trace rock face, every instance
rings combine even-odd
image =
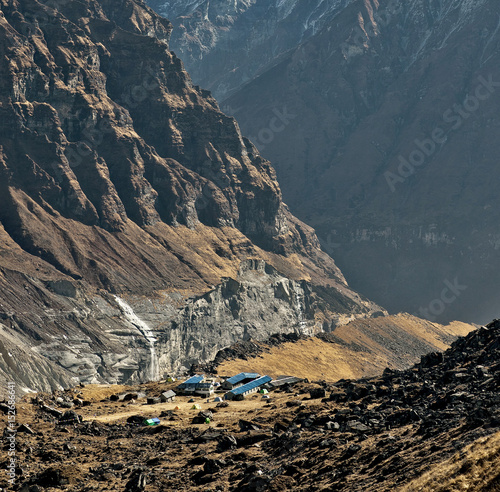
[[[220,0],[214,1],[200,0],[189,2],[178,0],[169,1],[161,0],[147,0],[148,4],[162,15],[171,20],[174,28],[171,41],[171,48],[180,55],[193,79],[204,88],[211,90],[216,98],[221,101],[271,66],[276,64],[281,56],[318,32],[347,2],[343,0],[314,0],[306,2],[295,0],[280,1],[276,0]]]
[[[499,152],[497,135],[500,76],[498,58],[499,34],[496,3],[491,0],[435,2],[412,1],[355,1],[341,3],[335,14],[314,35],[275,60],[268,69],[220,104],[234,112],[244,132],[275,165],[285,198],[294,213],[315,227],[325,249],[333,254],[352,286],[394,311],[403,310],[442,321],[453,319],[484,322],[495,316],[499,290],[496,277],[499,261],[497,156]],[[228,52],[213,55],[224,59],[229,71],[240,67],[240,53],[228,62]],[[451,294],[448,284],[461,286]],[[197,27],[187,33],[196,37]],[[205,55],[197,69],[203,70]],[[193,23],[182,23],[187,30]],[[264,13],[259,21],[266,25]]]
[[[160,333],[158,343],[161,354],[160,365],[167,370],[176,370],[189,369],[191,365],[201,360],[208,361],[213,360],[221,346],[227,347],[239,341],[266,339],[274,333],[291,333],[311,335],[323,329],[320,314],[324,320],[329,314],[321,311],[321,299],[314,291],[314,287],[307,281],[293,281],[280,274],[277,270],[260,260],[247,260],[241,264],[239,275],[235,278],[226,278],[214,289],[201,296],[189,300],[172,323],[170,329]],[[355,317],[368,315],[373,312],[373,304],[356,297],[347,297],[338,293],[338,298],[346,303],[344,308],[337,309],[334,323],[342,324]]]
[[[0,353],[0,373],[27,388],[41,389],[66,384],[70,380],[119,382],[149,379],[155,371],[171,370],[204,357],[213,357],[219,348],[249,334],[266,337],[272,332],[318,331],[326,324],[380,312],[380,308],[351,291],[332,259],[322,251],[313,230],[291,215],[283,201],[273,168],[241,134],[235,120],[223,114],[209,93],[193,85],[180,60],[168,48],[172,25],[137,0],[54,0],[49,2],[0,0],[0,324],[5,337]],[[335,303],[319,302],[318,286],[331,293]],[[244,267],[251,258],[255,267]]]

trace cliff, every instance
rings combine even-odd
[[[0,318],[7,348],[0,351],[0,370],[27,388],[45,388],[77,380],[119,382],[140,380],[214,356],[217,350],[246,336],[266,337],[273,332],[314,332],[331,323],[344,323],[357,316],[370,316],[381,308],[352,292],[332,259],[322,251],[313,230],[292,216],[283,202],[273,167],[241,133],[235,119],[222,113],[211,95],[192,83],[180,60],[168,48],[172,26],[139,1],[56,0],[49,2],[4,0],[0,1],[0,215]],[[314,286],[329,292],[328,301],[322,301]]]

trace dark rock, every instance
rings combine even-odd
[[[217,431],[210,428],[205,431],[198,436],[194,440],[195,443],[204,443],[218,440],[223,436],[223,432],[221,431]]]
[[[57,418],[61,418],[63,414],[63,412],[59,410],[49,406],[42,404],[40,407],[41,409]]]
[[[80,478],[79,470],[74,467],[67,466],[57,467],[52,466],[45,470],[35,477],[35,484],[44,487],[62,487],[70,485],[75,485]]]
[[[147,479],[145,474],[141,471],[137,471],[132,474],[131,479],[127,483],[125,489],[126,492],[141,492],[145,490],[147,483]]]
[[[326,394],[325,388],[321,387],[317,387],[319,388],[313,388],[309,389],[310,398],[313,399],[318,399],[323,398],[327,395]]]
[[[233,435],[227,435],[220,438],[216,448],[217,452],[222,452],[226,451],[230,449],[236,449],[238,444],[238,443],[236,439]]]
[[[77,424],[82,422],[82,417],[72,410],[68,410],[61,416],[58,423],[62,425],[72,424],[76,423]]]
[[[261,426],[257,423],[244,420],[239,420],[238,424],[242,432],[253,430],[260,430]]]
[[[261,431],[248,431],[248,433],[238,439],[238,444],[241,446],[249,446],[266,440],[271,439],[272,435],[269,433]]]
[[[274,431],[277,432],[283,432],[289,429],[289,425],[283,422],[277,421],[279,422],[275,422],[274,427]]]
[[[138,394],[136,393],[129,393],[125,395],[124,394],[123,401],[126,401],[137,400],[138,396]]]
[[[337,402],[341,402],[346,400],[347,396],[345,391],[341,389],[337,388],[334,388],[330,395],[329,399],[332,401]]]
[[[193,424],[203,424],[205,423],[207,419],[211,421],[213,418],[213,412],[209,410],[204,410],[206,411],[200,411],[197,416],[194,417],[192,421]]]
[[[33,435],[36,433],[26,424],[22,424],[18,427],[17,432],[22,433],[27,433]]]
[[[225,465],[226,467],[226,463],[224,460],[216,459],[207,459],[204,464],[203,471],[208,474],[212,474],[216,473],[221,470]]]
[[[240,482],[237,486],[237,490],[243,492],[264,492],[268,490],[272,480],[268,477],[260,476],[250,476]]]
[[[347,456],[351,456],[357,453],[361,450],[361,446],[356,444],[351,444],[348,448],[346,452]]]
[[[367,426],[360,422],[356,421],[351,421],[347,423],[347,430],[353,432],[364,433],[370,431],[370,427]]]
[[[139,415],[135,415],[127,418],[127,423],[134,425],[144,425],[144,420],[145,420],[144,416]]]
[[[425,368],[430,368],[435,366],[443,362],[443,353],[439,352],[434,352],[428,354],[421,357],[420,367]]]
[[[319,445],[320,448],[329,448],[336,447],[338,446],[338,442],[334,439],[325,439],[320,442]]]

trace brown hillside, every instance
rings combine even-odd
[[[294,343],[286,343],[278,347],[266,348],[264,352],[254,358],[231,360],[223,363],[217,368],[220,375],[229,375],[247,371],[274,376],[285,375],[293,375],[315,380],[323,379],[328,381],[372,376],[382,372],[384,368],[401,369],[407,368],[418,360],[421,354],[445,350],[456,337],[465,335],[477,327],[459,322],[454,322],[446,326],[419,319],[407,314],[400,314],[395,316],[353,321],[347,325],[337,328],[333,333],[321,338],[316,337]]]

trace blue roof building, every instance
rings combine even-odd
[[[225,399],[231,400],[237,398],[243,398],[248,395],[256,392],[264,385],[272,381],[271,377],[266,375],[252,381],[230,391],[225,395]]]
[[[185,381],[179,385],[178,385],[177,389],[182,391],[186,393],[190,393],[194,392],[197,388],[199,383],[200,383],[204,380],[205,376],[203,375],[195,375]]]
[[[231,390],[247,383],[256,379],[260,376],[258,373],[250,373],[242,372],[228,379],[221,384],[223,389]]]

